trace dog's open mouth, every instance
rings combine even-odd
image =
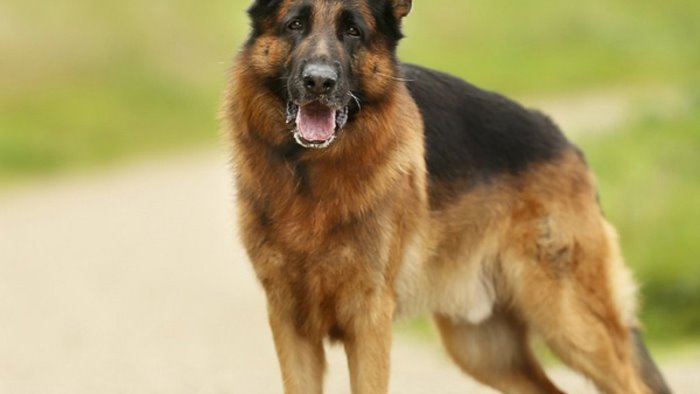
[[[297,105],[290,101],[287,106],[287,123],[295,125],[293,132],[296,142],[305,148],[324,149],[331,145],[337,136],[339,131],[344,127],[348,119],[348,106],[341,109],[336,109],[323,104],[317,101],[301,106]]]

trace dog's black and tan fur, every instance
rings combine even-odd
[[[536,361],[527,343],[530,333],[538,333],[565,362],[594,381],[603,393],[669,393],[639,338],[635,316],[635,284],[620,257],[615,232],[602,215],[597,203],[595,182],[581,154],[546,116],[442,73],[397,62],[395,51],[401,36],[400,24],[411,8],[411,0],[257,0],[250,9],[253,32],[236,60],[224,110],[233,145],[242,238],[267,296],[269,317],[287,394],[321,394],[325,361],[322,341],[327,338],[343,342],[348,357],[352,391],[357,394],[388,392],[392,320],[398,315],[431,312],[450,355],[464,371],[484,383],[507,393],[559,393]],[[336,116],[336,129],[314,141],[301,131],[298,111]]]

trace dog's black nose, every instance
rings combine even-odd
[[[308,64],[303,71],[302,79],[304,87],[309,94],[318,95],[329,94],[335,89],[338,79],[338,74],[331,66],[322,64]]]

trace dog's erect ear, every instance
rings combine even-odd
[[[392,2],[394,12],[394,16],[399,20],[406,16],[410,13],[412,6],[412,0],[391,0]]]
[[[248,14],[251,21],[252,31],[253,37],[262,34],[265,28],[266,23],[273,17],[282,0],[255,0],[248,9]]]
[[[259,18],[268,16],[275,11],[281,2],[281,0],[255,0],[251,5],[248,10],[249,15],[253,18]]]

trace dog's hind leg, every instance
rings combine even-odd
[[[543,393],[562,393],[549,380],[531,352],[526,327],[512,316],[503,312],[497,312],[485,322],[475,325],[463,322],[456,322],[447,317],[436,315],[435,320],[445,346],[452,359],[460,366],[462,370],[481,382],[505,393],[530,394]]]
[[[573,218],[577,224],[563,227],[562,222],[551,219],[545,232],[540,228],[523,221],[519,233],[502,263],[515,308],[529,326],[542,335],[549,346],[563,361],[592,380],[601,392],[612,394],[648,394],[652,392],[638,372],[631,331],[635,327],[634,306],[635,285],[617,252],[617,246],[613,230],[603,221],[591,216]]]
[[[542,335],[549,346],[566,364],[590,378],[602,392],[612,394],[647,394],[651,393],[637,373],[635,366],[632,343],[628,330],[614,313],[599,307],[601,301],[594,298],[605,290],[586,288],[578,284],[546,283],[539,282],[537,290],[532,289],[529,300],[522,299],[519,303],[530,304],[523,307],[523,313],[530,324]],[[546,301],[533,294],[533,290],[548,295]]]
[[[325,355],[322,341],[316,341],[302,337],[294,325],[292,320],[284,318],[270,309],[269,314],[269,320],[281,369],[285,394],[321,394],[323,390],[323,379],[325,368]]]

